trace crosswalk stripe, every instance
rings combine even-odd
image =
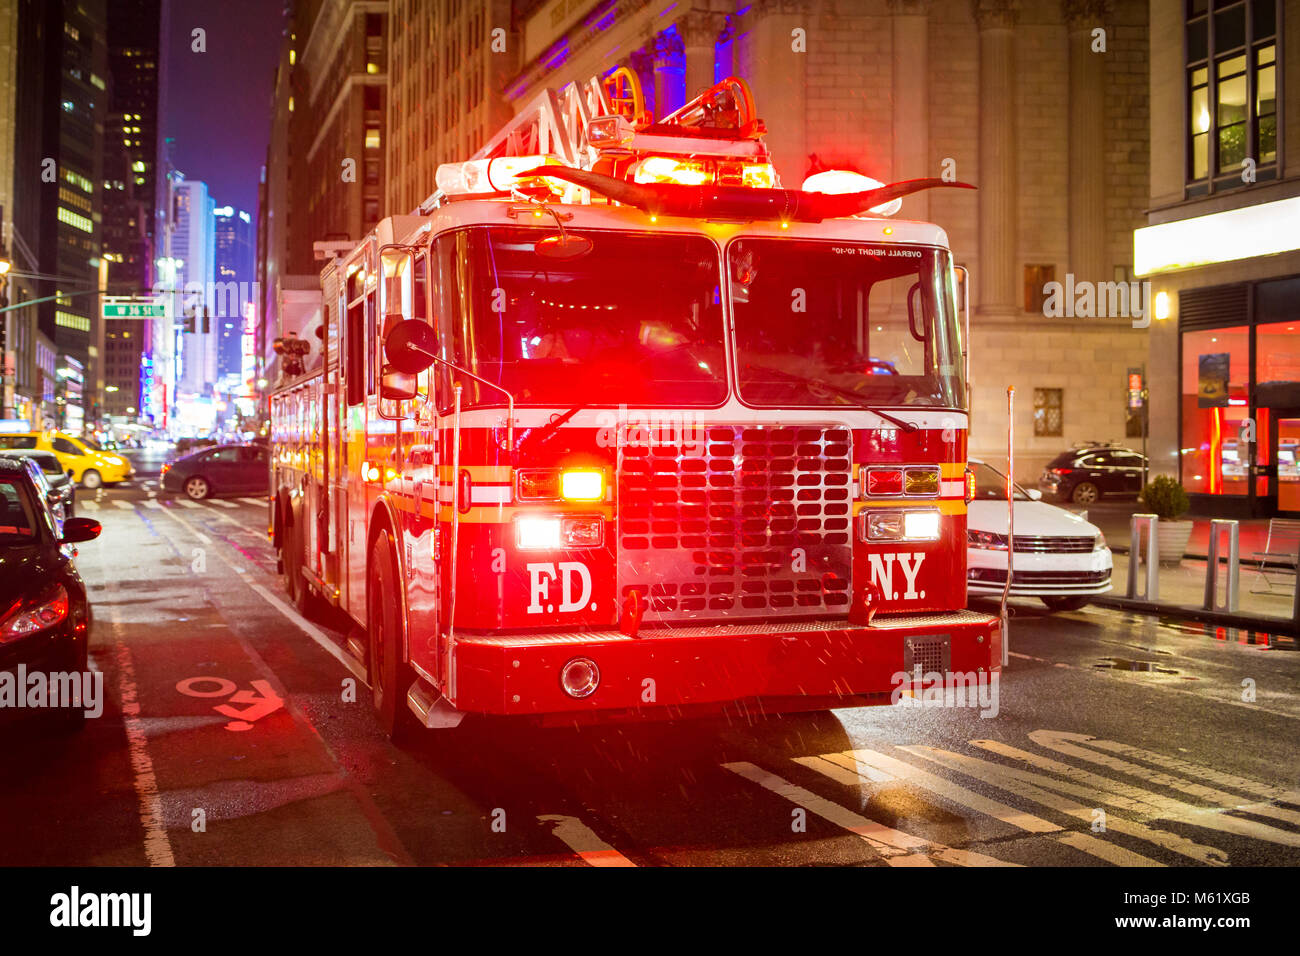
[[[188,499],[175,499],[172,503],[184,508],[193,509],[201,508],[202,506],[196,502]]]
[[[239,507],[232,502],[224,499],[212,499],[209,503],[214,506],[222,508],[231,509]]]
[[[1019,866],[977,853],[959,850],[904,833],[869,819],[821,797],[751,763],[741,761],[722,764],[724,768],[761,786],[856,835],[879,853],[889,866],[930,866],[937,860],[963,866]]]
[[[1057,837],[1057,841],[1080,851],[1118,866],[1164,867],[1165,864],[1084,833],[1073,832]]]
[[[830,754],[795,758],[794,762],[809,768],[842,784],[850,786],[860,786],[864,779],[876,783],[888,782],[894,779],[891,775],[870,767],[861,765],[855,768],[849,768],[831,760]]]
[[[633,863],[598,836],[588,827],[577,818],[570,816],[549,814],[536,817],[539,821],[553,823],[552,833],[567,845],[586,862],[593,867],[635,867]]]
[[[253,497],[241,497],[236,500],[244,503],[253,505],[266,506],[267,503],[266,499]]]
[[[1196,776],[1216,784],[1241,790],[1262,798],[1300,805],[1300,791],[1281,788],[1198,764],[1184,759],[1104,739],[1089,740],[1089,746],[1135,758],[1192,776]]]
[[[134,505],[130,502],[122,500],[114,500],[113,503],[118,509],[127,510],[134,510]]]
[[[1300,824],[1300,812],[1268,805],[1248,804],[1242,797],[1180,777],[1175,776],[1075,745],[1095,739],[1085,735],[1056,731],[1038,730],[1027,735],[1032,741],[1046,748],[1123,773],[1140,778],[1150,783],[1180,791],[1228,809],[1247,809],[1254,814],[1274,818],[1292,824]]]
[[[100,503],[94,500],[84,500],[77,503],[76,507],[81,510],[92,511],[96,511],[100,510]]]
[[[869,750],[859,749],[839,754],[825,755],[832,761],[848,766],[847,761],[854,761],[883,770],[945,798],[954,803],[985,814],[1009,825],[1028,832],[1046,833],[1061,831],[1062,827],[1035,815],[1024,812],[967,789],[957,784],[887,755]]]
[[[902,746],[904,751],[947,767],[1031,801],[1092,824],[1095,810],[1104,805],[1131,809],[1123,798],[1117,801],[1112,794],[1097,792],[1085,787],[977,758],[923,746]],[[1183,836],[1109,814],[1106,825],[1109,830],[1137,838],[1207,865],[1227,865],[1227,856],[1221,849],[1197,843]],[[1089,801],[1086,805],[1052,791],[1074,795]]]
[[[150,499],[146,499],[143,503],[144,507],[148,509],[159,509],[163,506],[155,499]]]

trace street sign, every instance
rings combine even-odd
[[[165,299],[150,297],[116,297],[102,296],[102,319],[126,319],[165,318],[167,313]]]

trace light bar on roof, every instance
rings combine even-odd
[[[435,182],[439,190],[448,195],[477,194],[488,194],[508,191],[518,183],[517,175],[540,166],[558,164],[558,158],[552,155],[532,155],[528,156],[509,156],[442,164],[435,171]]]
[[[844,170],[826,170],[807,177],[801,187],[803,191],[837,195],[864,192],[885,185],[874,179],[852,171]],[[876,216],[892,216],[901,209],[901,199],[896,199],[879,206],[871,208],[868,212]]]

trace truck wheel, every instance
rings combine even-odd
[[[368,665],[374,710],[385,733],[394,741],[404,737],[414,723],[405,700],[412,678],[409,668],[401,659],[401,628],[397,597],[394,590],[397,580],[396,569],[390,537],[386,531],[379,534],[372,549],[369,566],[367,595]]]
[[[82,473],[81,479],[81,483],[83,487],[89,490],[94,490],[99,488],[102,484],[102,477],[98,471],[94,469],[88,469]]]

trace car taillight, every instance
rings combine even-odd
[[[895,496],[903,494],[903,469],[872,469],[867,472],[866,487],[867,497],[886,496]]]
[[[161,468],[160,477],[164,476],[170,469],[172,467],[170,463],[164,463]]]
[[[1048,471],[1058,476],[1063,476],[1069,473],[1069,469],[1059,468],[1053,468]]]
[[[11,612],[0,624],[0,643],[11,641],[36,633],[58,624],[67,617],[69,608],[68,595],[62,585],[56,585],[54,589],[46,593],[35,606],[20,606]]]

